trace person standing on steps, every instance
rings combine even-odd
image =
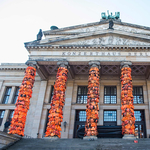
[[[4,125],[4,132],[6,132],[7,134],[10,124],[10,122],[8,118]]]

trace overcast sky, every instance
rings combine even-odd
[[[29,55],[27,51],[24,47],[24,43],[31,41],[36,40],[36,36],[40,29],[44,30],[49,30],[53,24],[59,28],[71,26],[88,23],[96,22],[100,21],[101,16],[101,12],[107,12],[107,9],[114,14],[119,11],[122,22],[124,22],[146,26],[150,27],[150,16],[149,18],[150,10],[150,0],[0,0],[0,52],[1,50],[0,57],[0,63],[25,63],[28,59],[28,55]]]

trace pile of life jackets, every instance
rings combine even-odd
[[[133,89],[132,82],[131,72],[131,68],[127,67],[125,67],[121,69],[121,78],[120,76],[121,80],[121,100],[122,108],[121,106],[123,118],[122,119],[122,132],[123,136],[125,134],[134,134],[135,126],[134,108],[133,103],[133,97],[132,93]]]
[[[29,68],[28,66],[25,72],[25,75],[23,79],[22,83],[19,90],[19,93],[17,101],[15,105],[16,105],[16,108],[15,108],[13,117],[11,123],[9,131],[9,134],[17,134],[21,136],[24,136],[24,130],[26,119],[27,113],[29,108],[30,100],[31,96],[32,98],[32,90],[35,79],[36,71],[37,70],[33,67],[29,66]]]
[[[87,106],[86,113],[86,118],[85,131],[85,135],[83,136],[96,136],[98,134],[97,129],[97,125],[99,117],[98,118],[99,114],[98,116],[99,107],[98,102],[99,104],[99,69],[96,67],[92,67],[89,71],[88,88],[88,94],[87,103],[86,108]]]
[[[58,70],[56,77],[56,81],[54,87],[54,93],[51,104],[51,108],[50,109],[48,119],[49,117],[49,122],[48,122],[46,131],[45,136],[45,137],[49,137],[49,136],[51,137],[56,136],[60,138],[61,136],[61,123],[63,120],[63,108],[65,101],[65,94],[66,86],[67,76],[68,70],[64,67],[59,67]]]

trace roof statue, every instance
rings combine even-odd
[[[51,30],[55,30],[59,28],[56,26],[51,26],[50,28]]]
[[[109,20],[109,29],[113,29],[113,26],[114,24],[112,20]]]
[[[37,40],[41,40],[43,35],[42,30],[43,29],[40,29],[38,34],[37,35]]]
[[[111,14],[109,14],[109,10],[107,11],[108,15],[108,17],[105,12],[102,12],[101,15],[102,19],[116,19],[116,20],[120,18],[120,12],[115,12],[115,13],[114,17],[111,11]]]

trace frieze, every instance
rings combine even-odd
[[[119,37],[113,36],[109,36],[105,37],[101,37],[93,39],[86,40],[82,41],[79,41],[70,43],[68,44],[81,45],[87,45],[85,44],[90,45],[97,45],[95,44],[103,46],[104,45],[126,45],[130,46],[128,45],[133,46],[150,46],[150,43],[149,43],[138,41],[133,40]]]
[[[88,52],[84,52],[81,51],[77,52],[62,52],[62,56],[108,56],[106,57],[113,56],[134,56],[145,57],[150,56],[150,52],[92,52],[94,51]]]

